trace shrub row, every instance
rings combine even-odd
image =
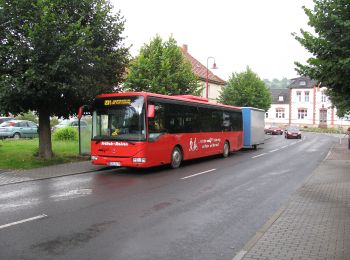
[[[67,127],[59,129],[58,129],[54,131],[52,137],[54,141],[77,141],[78,139],[78,131],[76,128],[72,127]]]

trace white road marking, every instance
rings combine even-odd
[[[256,156],[251,157],[253,158],[256,158],[266,155],[266,153],[263,153]]]
[[[302,139],[296,142],[292,143],[291,143],[287,145],[285,145],[277,149],[276,149],[269,151],[266,153],[263,153],[256,156],[251,157],[253,160],[253,158],[257,158],[265,155],[268,153],[271,153],[275,152],[288,147],[296,144],[303,141],[304,140],[306,139]]]
[[[205,171],[195,174],[181,178],[183,180],[187,179],[188,178],[194,177],[200,175],[210,172],[217,170],[215,169],[212,169]]]
[[[79,197],[86,196],[92,194],[92,189],[79,189],[75,190],[71,190],[56,194],[50,196],[50,198],[52,198],[56,200],[56,201],[61,200],[65,200]]]
[[[3,225],[0,226],[0,229],[2,229],[12,226],[20,224],[27,222],[33,221],[39,219],[45,218],[48,217],[46,214],[41,214],[43,215],[34,216],[36,217],[29,218],[14,222]]]
[[[248,251],[242,250],[241,251],[240,250],[232,260],[240,260],[244,257],[247,252]]]

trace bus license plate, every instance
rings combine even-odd
[[[109,166],[121,166],[121,163],[119,162],[109,162],[109,164],[108,162]]]

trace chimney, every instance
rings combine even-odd
[[[188,51],[188,45],[187,44],[183,44],[183,47],[182,48],[184,53],[187,53]]]

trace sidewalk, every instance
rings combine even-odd
[[[350,152],[347,139],[343,138],[340,143],[335,144],[326,158],[306,181],[303,186],[296,191],[285,207],[280,209],[256,234],[234,258],[234,260],[242,259],[246,260],[279,259],[332,259],[337,260],[344,259],[350,259]]]
[[[4,185],[36,180],[52,178],[69,175],[71,175],[96,171],[106,168],[105,166],[98,166],[92,165],[90,161],[82,161],[78,162],[57,165],[40,168],[33,169],[29,170],[24,170],[8,171],[0,170],[0,186]]]

